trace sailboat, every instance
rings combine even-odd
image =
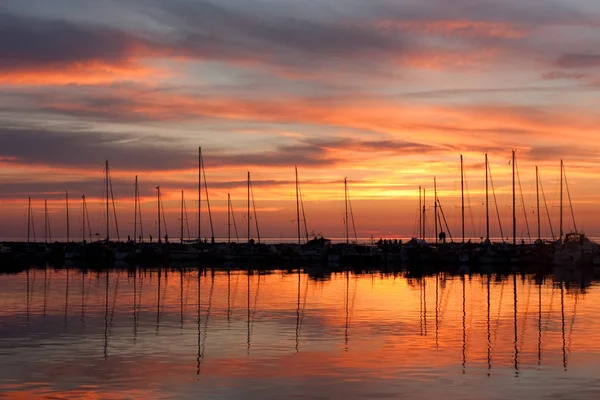
[[[594,265],[600,265],[600,257],[598,244],[592,242],[582,233],[578,231],[575,218],[574,212],[564,166],[564,162],[561,158],[560,165],[560,205],[559,228],[560,230],[559,239],[556,243],[556,248],[553,259],[553,264],[557,266],[584,267]],[[574,229],[570,233],[564,234],[564,188],[566,187],[569,202],[571,211],[572,220]]]
[[[348,183],[347,178],[344,178],[344,211],[345,243],[331,246],[328,256],[328,262],[334,264],[338,263],[345,266],[362,266],[379,265],[382,259],[382,250],[376,246],[370,245],[362,245],[358,243],[357,233],[350,195],[348,188]],[[352,225],[354,240],[351,242],[350,233],[350,222]]]
[[[300,260],[304,262],[313,262],[322,263],[326,261],[329,248],[331,247],[331,241],[320,236],[309,240],[309,237],[306,218],[300,185],[297,166],[295,166],[295,183],[296,205],[297,244]],[[302,225],[304,228],[304,236],[302,234]],[[305,243],[301,243],[304,237]]]

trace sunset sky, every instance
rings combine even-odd
[[[428,207],[432,208],[433,178],[437,177],[439,194],[453,237],[459,237],[460,199],[459,155],[464,154],[468,194],[467,237],[484,236],[484,153],[488,151],[505,237],[511,232],[511,149],[516,147],[523,199],[518,198],[519,236],[527,235],[524,213],[535,237],[535,165],[539,166],[554,230],[558,232],[559,161],[564,157],[577,226],[591,236],[600,235],[599,189],[600,151],[600,2],[585,0],[302,0],[170,0],[95,1],[91,0],[4,0],[0,9],[0,237],[21,239],[26,236],[27,197],[32,196],[37,238],[43,237],[43,201],[48,198],[53,238],[65,237],[65,189],[71,196],[71,236],[81,238],[81,194],[88,198],[92,231],[104,232],[101,203],[104,160],[109,159],[121,236],[133,233],[133,181],[139,175],[145,234],[156,232],[155,186],[161,185],[170,237],[178,237],[179,195],[185,189],[191,235],[196,237],[197,147],[203,148],[216,236],[227,236],[227,192],[231,194],[241,238],[245,236],[246,171],[251,171],[261,237],[295,236],[294,165],[298,165],[309,231],[332,237],[343,236],[344,176],[348,179],[358,237],[410,237],[417,232],[418,186],[426,187]],[[492,207],[492,236],[499,235],[494,203]],[[570,210],[565,211],[565,230],[573,229]],[[551,235],[544,208],[543,235]],[[428,211],[428,229],[433,230],[433,211]],[[207,216],[203,215],[203,236],[208,236]]]

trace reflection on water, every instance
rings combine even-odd
[[[487,398],[530,397],[599,398],[600,382],[595,372],[600,366],[600,291],[596,283],[575,284],[550,277],[522,275],[482,275],[409,277],[403,274],[370,274],[336,273],[324,279],[314,279],[302,271],[256,272],[164,269],[90,272],[75,270],[32,269],[17,275],[0,275],[0,392],[12,397],[69,396],[146,398],[167,397],[286,398],[290,397],[349,398],[409,396],[413,398]]]

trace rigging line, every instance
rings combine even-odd
[[[299,186],[299,190],[301,207],[303,221],[304,223],[305,235],[307,243],[309,240],[309,235],[307,227],[307,223],[304,206],[303,201],[303,196],[300,184]]]
[[[542,183],[541,176],[540,177],[539,172],[538,170],[538,175],[540,188],[541,190],[544,203],[548,220],[549,226],[550,228],[553,241],[555,240],[555,235],[553,227],[549,209]]]
[[[563,163],[563,175],[565,182],[565,186],[566,186],[568,198],[570,206],[573,223],[575,232],[578,232],[574,211],[573,204],[571,198],[570,191],[566,175],[566,171]]]
[[[353,228],[355,240],[355,243],[358,243],[357,234],[355,223],[355,221],[353,213],[352,206],[349,193],[348,191],[348,202]]]
[[[139,184],[137,190],[138,194],[137,197],[138,205],[137,210],[138,208],[139,221],[140,229],[140,233],[143,243],[144,238],[143,229],[142,219],[141,206],[141,199],[139,195]]]
[[[505,239],[502,226],[500,213],[496,195],[495,190],[494,182],[492,176],[491,167],[488,163],[488,169],[490,181],[492,189],[492,192],[494,200],[497,217],[498,220],[501,237],[504,243]]]
[[[450,239],[451,242],[453,242],[453,238],[448,224],[440,201],[438,197],[437,203],[438,201],[438,204],[439,210],[443,219],[444,225],[446,226],[446,230]]]
[[[100,229],[99,222],[101,217],[103,219],[103,223],[106,219],[106,211],[104,207],[102,206],[101,208],[101,212],[98,216],[96,231],[96,234],[99,235]],[[102,198],[101,196],[103,206],[105,202],[106,192],[106,188],[104,184],[102,186]],[[105,175],[106,171],[106,168],[103,168],[103,172]]]
[[[471,202],[470,193],[468,187],[468,181],[466,175],[466,168],[463,168],[463,174],[465,186],[465,191],[467,195],[467,208],[469,209],[469,213],[471,220],[471,225],[472,233],[473,237],[477,237],[475,230],[475,220],[473,214],[473,210]]]
[[[518,164],[515,157],[515,165],[520,194],[523,210],[524,217],[526,224],[527,234],[529,242],[531,242],[531,238],[529,225],[527,215],[522,187],[520,177],[518,166]]]
[[[184,198],[183,206],[184,204],[184,215],[187,232],[187,235],[188,239],[191,239],[188,216],[186,203]]]
[[[209,221],[211,229],[211,241],[214,242],[214,238],[215,238],[211,211],[209,198],[208,193],[207,183],[204,164],[203,156],[201,156],[200,161],[203,175],[205,191],[208,213],[209,217]]]
[[[233,209],[233,205],[230,199],[229,201],[230,203],[230,207],[231,215],[233,223],[236,236],[236,242],[239,243],[239,238],[237,226],[235,218],[235,214]]]
[[[34,213],[30,212],[30,219],[32,230],[33,240],[34,244],[36,241],[35,226],[34,221],[33,214]]]
[[[254,194],[253,193],[253,186],[251,182],[250,181],[250,186],[252,203],[254,218],[255,223],[256,227],[258,243],[260,244],[261,242],[259,227],[257,217]],[[259,281],[260,283],[260,278]]]
[[[116,211],[116,207],[115,203],[113,190],[111,177],[110,176],[110,171],[108,174],[109,185],[111,194],[111,198],[115,222],[115,226],[117,235],[117,241],[120,241],[118,222]]]
[[[164,209],[164,202],[161,197],[160,202],[160,206],[162,215],[164,230],[165,228],[165,237],[168,237],[168,231],[166,219]],[[161,240],[161,238],[158,238],[158,240]]]

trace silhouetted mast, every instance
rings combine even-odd
[[[44,213],[45,217],[44,228],[44,243],[48,243],[49,221],[48,215],[47,200],[46,198],[44,201]]]
[[[137,226],[138,206],[138,176],[136,175],[135,177],[134,194],[134,242],[137,242]]]
[[[110,229],[109,224],[110,226],[109,201],[109,167],[108,160],[106,160],[105,165],[105,174],[106,174],[105,178],[106,202],[106,238],[107,244],[110,240]]]
[[[426,191],[427,190],[423,189],[423,211],[422,209],[423,217],[423,236],[422,238],[424,242],[426,239]]]
[[[31,242],[30,241],[31,223],[31,197],[29,197],[28,200],[28,212],[27,217],[28,221],[27,230],[27,243]]]
[[[181,194],[181,204],[180,223],[180,241],[182,245],[184,241],[184,192],[182,189]]]
[[[300,214],[299,193],[299,189],[298,170],[296,165],[295,167],[295,175],[296,181],[295,179],[296,187],[296,196],[297,226],[297,230],[298,244],[300,247],[301,243],[301,237],[300,218]]]
[[[486,193],[485,193],[486,215],[486,241],[490,242],[490,229],[489,206],[489,184],[488,173],[489,175],[488,168],[488,155],[486,152],[485,157],[485,173],[486,177],[485,188]]]
[[[207,200],[207,207],[208,213],[211,232],[211,243],[214,243],[215,238],[212,217],[208,192],[206,176],[204,164],[202,156],[200,152],[200,161],[201,169],[204,183],[206,202]]]
[[[436,177],[434,177],[434,215],[435,235],[435,239],[436,245],[438,242],[439,233],[438,228],[438,215],[437,206],[438,208],[437,199],[437,184]]]
[[[157,218],[158,238],[158,243],[161,243],[161,205],[160,190],[160,186],[156,186],[157,192]]]
[[[230,193],[227,194],[228,200],[228,217],[227,221],[228,229],[228,243],[231,243],[231,204]]]
[[[516,214],[516,170],[515,162],[516,156],[516,152],[513,148],[512,153],[512,208],[513,216],[512,214],[513,224],[513,245],[516,245],[517,241],[516,239],[517,235]]]
[[[560,212],[559,210],[560,215],[560,219],[559,223],[560,227],[560,239],[562,242],[564,232],[563,227],[563,179],[564,181],[563,174],[563,159],[561,159],[560,162]]]
[[[465,209],[464,188],[464,173],[463,156],[461,153],[460,157],[461,189],[461,217],[462,237],[462,241],[464,244],[465,240]]]
[[[542,241],[541,240],[541,226],[540,205],[539,184],[539,170],[538,166],[535,167],[536,171],[536,200],[537,212],[536,210],[537,216],[537,232],[538,240]]]
[[[250,218],[251,220],[250,199],[250,173],[248,170],[247,175],[247,232],[248,242],[250,242],[251,238],[251,230],[250,225],[251,227]]]
[[[421,239],[423,235],[423,229],[422,210],[422,189],[420,185],[419,188],[419,206],[418,210],[419,220],[419,239]]]
[[[85,195],[82,195],[82,242],[85,242],[85,220],[86,214],[85,199]]]
[[[202,240],[202,148],[201,145],[198,149],[198,240]]]
[[[69,190],[65,191],[66,199],[66,227],[67,239],[67,243],[71,242],[70,241],[70,232],[69,213],[69,202],[68,191]]]
[[[345,200],[345,216],[346,244],[349,244],[349,231],[348,210],[348,196],[347,183],[347,179],[345,176],[344,180]]]

